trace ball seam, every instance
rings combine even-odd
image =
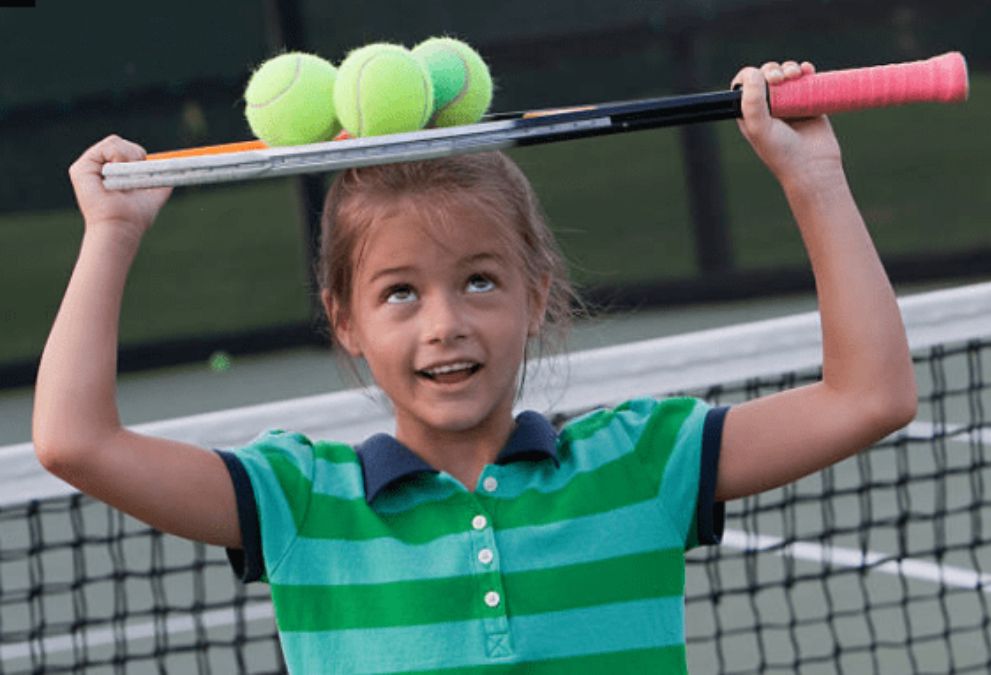
[[[469,65],[467,61],[459,51],[455,49],[449,49],[461,61],[465,74],[464,85],[454,97],[439,109],[434,111],[427,124],[435,125],[437,119],[441,113],[462,100],[467,93],[471,85],[471,73]]]
[[[355,93],[356,103],[356,108],[358,120],[356,135],[360,137],[364,135],[364,119],[362,103],[362,86],[363,74],[367,66],[379,56],[378,54],[373,54],[361,64],[356,77],[357,84]]]
[[[358,129],[357,134],[359,137],[364,135],[364,119],[361,95],[362,87],[362,76],[366,67],[373,61],[381,56],[381,54],[374,54],[360,65],[356,78],[357,82],[356,91],[356,105],[358,120]],[[420,121],[419,125],[421,129],[429,121],[430,108],[432,104],[432,92],[430,91],[429,74],[423,81],[424,95],[423,111],[419,117]]]
[[[296,56],[293,76],[285,88],[274,97],[263,103],[255,103],[247,102],[247,106],[254,108],[264,108],[270,105],[289,92],[297,81],[301,76],[301,70],[302,56]]]
[[[422,128],[428,124],[432,116],[433,96],[431,77],[429,72],[429,68],[426,68],[426,77],[423,78],[423,87],[424,91],[423,102],[423,112],[420,117],[420,122],[419,127]]]

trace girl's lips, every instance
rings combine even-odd
[[[474,362],[463,361],[446,364],[416,371],[416,374],[431,381],[443,384],[455,384],[466,380],[470,378],[482,368],[481,364]]]

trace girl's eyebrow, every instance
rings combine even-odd
[[[505,260],[504,256],[497,253],[489,252],[480,252],[461,258],[460,265],[469,265],[480,262],[491,261],[502,264]],[[392,275],[409,274],[415,272],[415,267],[410,265],[403,265],[401,266],[391,267],[380,269],[373,273],[369,279],[369,283],[375,282],[378,278]]]
[[[410,273],[415,269],[411,266],[399,266],[397,267],[391,267],[378,270],[370,277],[369,282],[371,283],[384,276],[404,274]]]
[[[464,257],[461,262],[464,264],[469,264],[484,261],[493,261],[499,263],[505,262],[505,257],[497,253],[489,252],[481,252]]]

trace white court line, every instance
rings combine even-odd
[[[991,444],[991,428],[984,427],[974,430],[968,430],[966,426],[952,423],[944,423],[936,424],[926,421],[913,421],[905,429],[890,436],[885,440],[894,440],[906,434],[913,439],[933,439],[938,430],[947,442],[958,443],[967,443],[974,439],[986,444]]]
[[[720,546],[749,551],[763,551],[782,556],[839,567],[863,569],[925,581],[947,586],[978,590],[991,594],[991,574],[982,574],[966,568],[945,565],[909,558],[893,561],[890,555],[872,551],[862,551],[848,548],[828,546],[807,542],[797,542],[782,546],[784,539],[776,536],[751,533],[735,530],[725,530]]]
[[[30,654],[50,654],[73,651],[76,645],[81,648],[94,649],[116,643],[115,630],[102,628],[81,631],[75,635],[67,635],[6,645],[0,644],[0,662],[4,662],[30,658]],[[165,620],[165,631],[170,635],[193,632],[200,626],[208,629],[234,625],[237,621],[233,607],[205,612],[199,615],[195,622],[192,615],[175,616]],[[245,622],[251,622],[272,619],[274,615],[271,603],[266,600],[244,604],[243,616]],[[147,621],[142,623],[123,626],[123,639],[128,642],[153,638],[156,633],[155,622]]]

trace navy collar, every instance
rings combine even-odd
[[[381,491],[390,484],[422,472],[437,473],[438,471],[391,435],[380,433],[369,438],[355,448],[362,465],[366,501],[370,504]],[[533,411],[525,411],[516,416],[516,426],[496,460],[497,465],[515,461],[551,458],[557,466],[556,430],[543,415]]]

